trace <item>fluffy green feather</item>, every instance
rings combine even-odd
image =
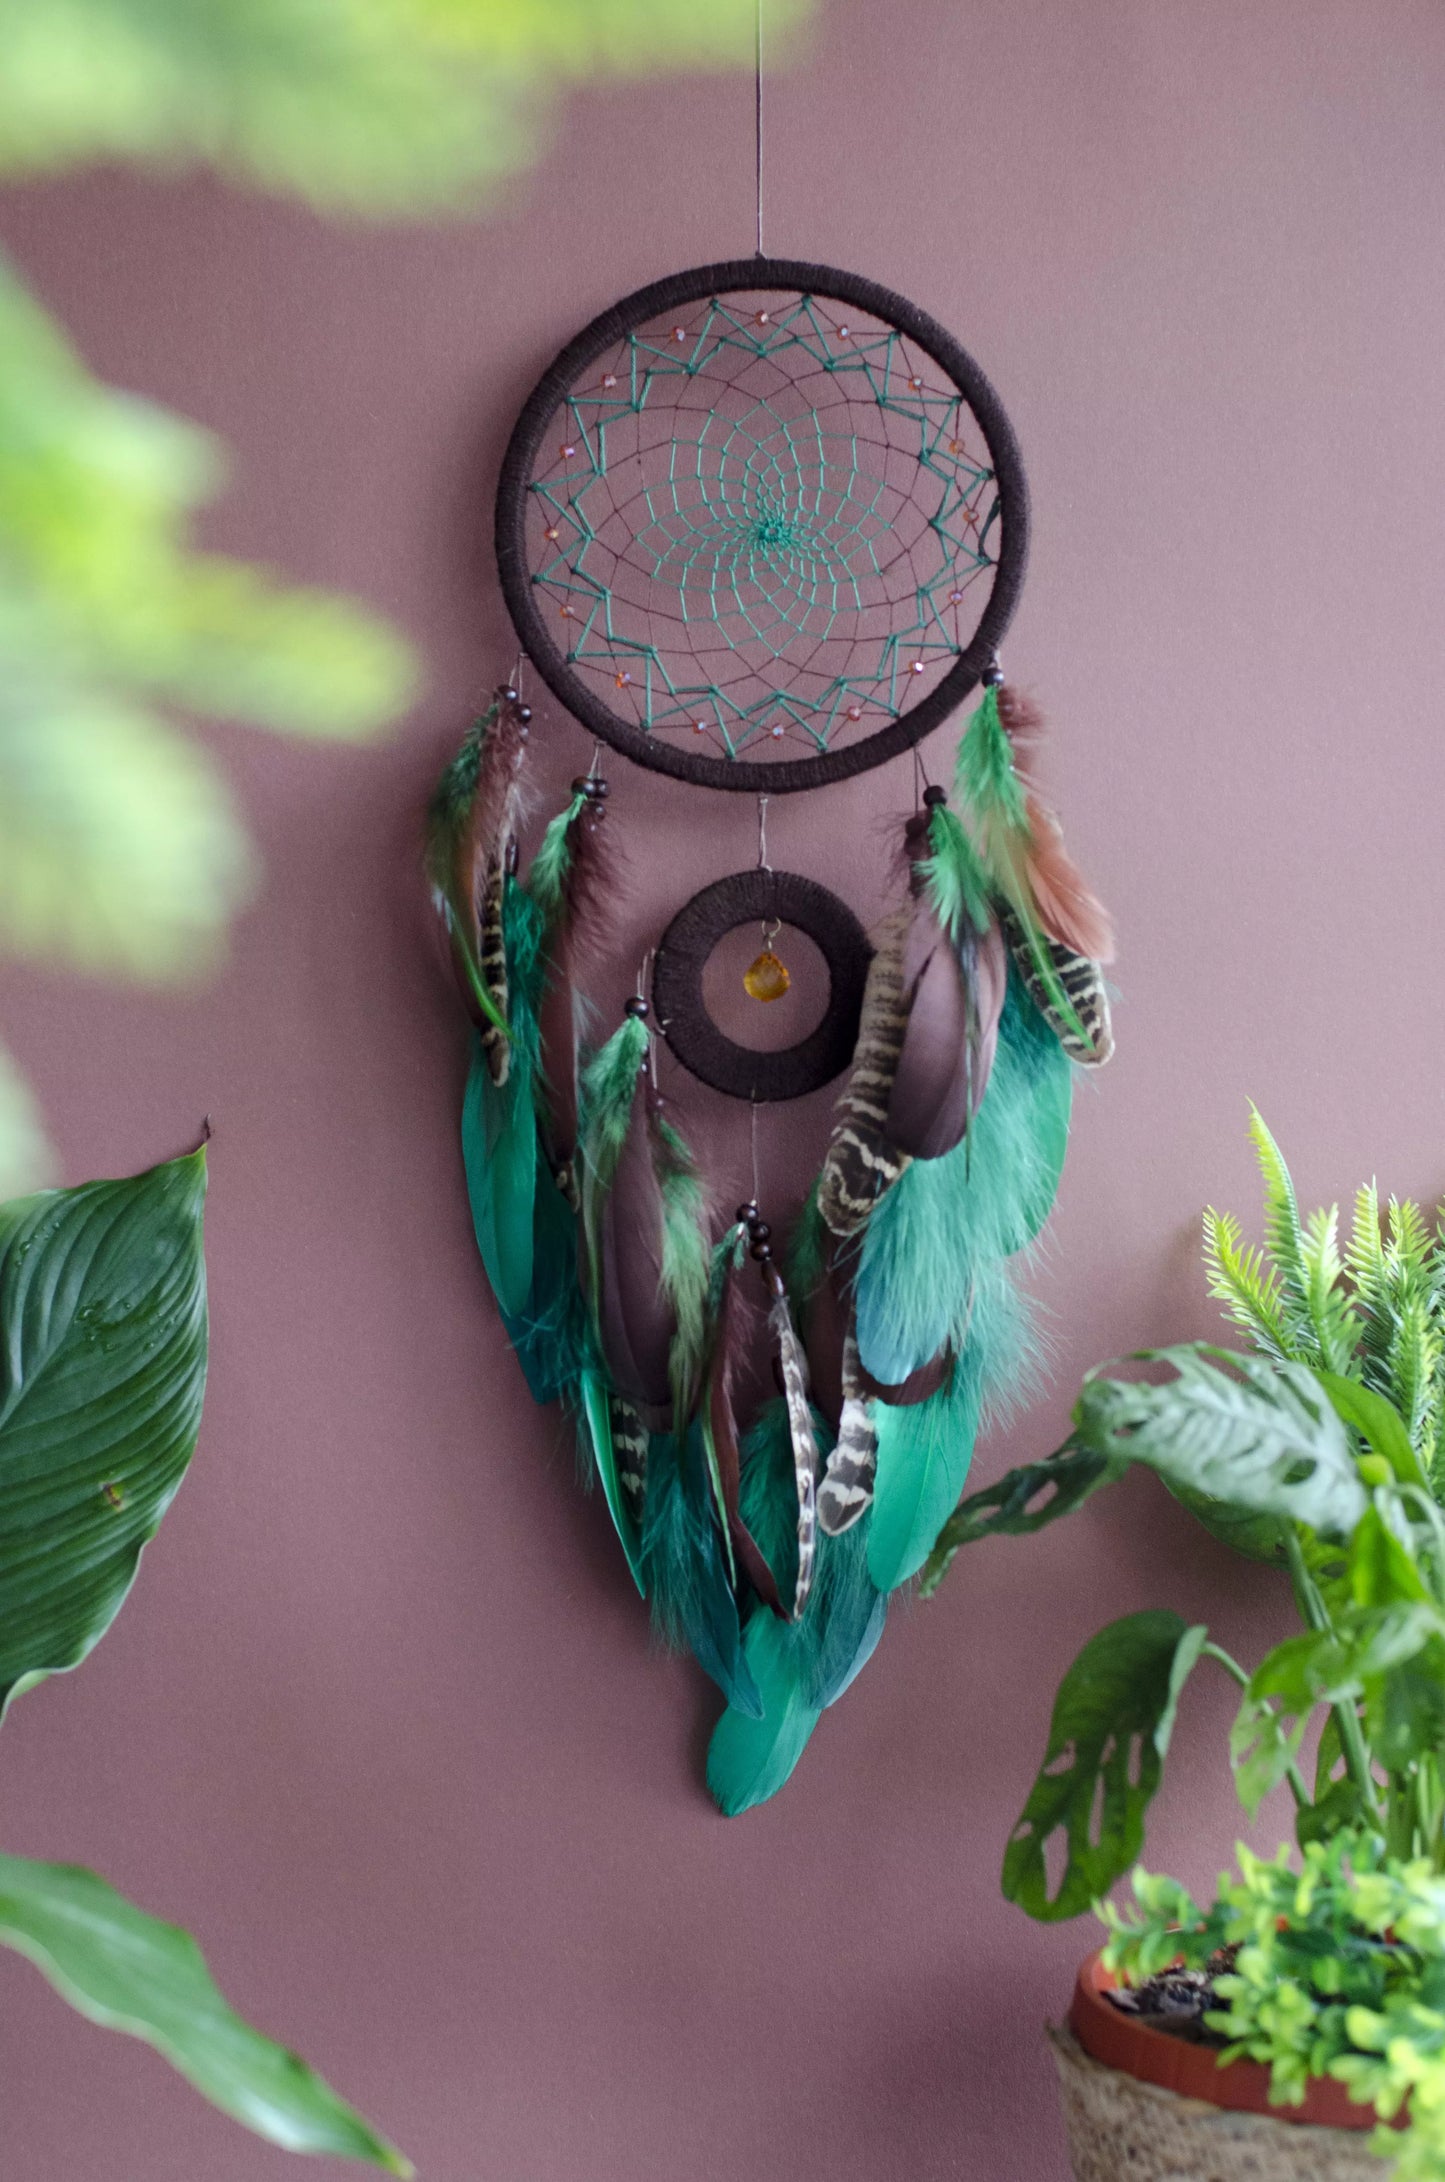
[[[752,1669],[743,1652],[737,1606],[728,1576],[699,1434],[695,1429],[680,1446],[674,1434],[653,1434],[649,1444],[640,1570],[659,1636],[670,1645],[686,1647],[723,1692],[733,1710],[755,1717],[761,1716],[762,1702]]]
[[[991,918],[987,877],[967,833],[957,816],[946,805],[938,804],[930,813],[928,835],[930,854],[921,866],[929,905],[951,941],[956,945],[967,924],[980,936],[987,931]]]
[[[996,686],[989,686],[967,725],[958,750],[955,778],[957,791],[982,827],[1000,823],[1011,831],[1027,831],[1028,823],[1025,789],[1017,774],[1012,748],[1000,716]]]
[[[735,1815],[773,1796],[790,1776],[823,1710],[840,1697],[872,1653],[881,1635],[887,1605],[868,1578],[866,1517],[841,1537],[820,1536],[814,1583],[800,1622],[786,1622],[761,1605],[752,1608],[744,1635],[744,1652],[760,1695],[761,1715],[751,1715],[731,1706],[718,1723],[708,1753],[707,1778],[713,1798],[727,1815]],[[791,1443],[785,1406],[775,1401],[763,1412],[745,1442],[741,1503],[743,1518],[773,1567],[784,1596],[791,1594],[796,1564],[796,1504]]]
[[[677,1321],[669,1363],[677,1428],[683,1429],[696,1402],[707,1352],[712,1258],[707,1233],[706,1191],[692,1153],[674,1125],[659,1117],[655,1124],[659,1153],[657,1169],[663,1208],[661,1285]]]
[[[587,799],[578,791],[564,809],[549,821],[528,872],[527,890],[540,915],[544,930],[554,921],[562,905],[572,858],[570,829]]]
[[[609,1186],[630,1123],[638,1076],[647,1054],[648,1028],[644,1019],[627,1014],[619,1027],[585,1065],[580,1088],[581,1134],[591,1175],[602,1188]]]
[[[1035,1237],[1052,1207],[1066,1150],[1072,1093],[1072,1070],[1055,1037],[1012,970],[991,1078],[966,1142],[937,1160],[914,1160],[875,1209],[865,1231],[855,1289],[859,1354],[865,1369],[882,1384],[897,1384],[932,1359],[959,1330],[957,1320],[983,1269],[1021,1250]]]
[[[901,1407],[876,1403],[877,1469],[867,1555],[869,1576],[880,1591],[889,1591],[918,1572],[963,1493],[984,1408],[996,1412],[1021,1397],[1034,1376],[1034,1343],[1029,1315],[1002,1264],[995,1263],[978,1270],[966,1327],[956,1334],[957,1354],[950,1382],[924,1403]]]

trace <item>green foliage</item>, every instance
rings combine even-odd
[[[1141,1353],[1140,1361],[1169,1367],[1172,1377],[1158,1384],[1091,1375],[1075,1408],[1075,1432],[1079,1443],[1111,1461],[1130,1460],[1151,1468],[1166,1481],[1235,1509],[1297,1521],[1333,1538],[1347,1536],[1365,1509],[1365,1496],[1350,1438],[1318,1376],[1297,1363],[1274,1364],[1197,1345]]]
[[[1220,2054],[1221,2065],[1243,2055],[1271,2069],[1271,2100],[1283,2106],[1302,2102],[1310,2077],[1331,2077],[1389,2122],[1409,2102],[1405,2129],[1380,2128],[1371,2142],[1382,2158],[1393,2159],[1396,2182],[1436,2182],[1445,2167],[1445,1880],[1430,1858],[1395,1858],[1371,1834],[1341,1831],[1329,1841],[1306,1844],[1298,1868],[1287,1849],[1268,1861],[1237,1847],[1238,1876],[1222,1873],[1213,1903],[1202,1911],[1178,1882],[1135,1871],[1136,1910],[1126,1917],[1107,1904],[1101,1913],[1110,1933],[1104,1960],[1125,1981],[1141,1982],[1177,1960],[1201,1970],[1220,1948],[1237,1949],[1232,1968],[1214,1977],[1215,1991],[1224,2005],[1205,2020],[1229,2041]]]
[[[202,1230],[206,1169],[200,1150],[134,1177],[0,1203],[0,1702],[80,1663],[111,1624],[194,1452],[205,1384],[208,1328]],[[296,2058],[245,2025],[223,2003],[191,1938],[142,1914],[91,1872],[0,1855],[0,1943],[29,1956],[68,2000],[93,2020],[148,2040],[220,2108],[282,2147],[362,2159],[406,2175],[407,2164]]]
[[[43,172],[95,159],[139,162],[165,172],[201,161],[233,179],[299,196],[324,209],[427,213],[465,203],[528,156],[546,92],[613,76],[741,63],[752,56],[753,0],[489,0],[334,0],[311,6],[280,0],[47,0],[45,7],[10,7],[5,14],[6,65],[0,85],[0,172]],[[796,0],[768,0],[769,40],[784,34],[803,13]]]
[[[207,1321],[202,1237],[205,1161],[200,1151],[131,1179],[38,1194],[0,1207],[0,1617],[0,1707],[16,1691],[79,1663],[108,1628],[130,1587],[143,1546],[157,1529],[195,1449],[206,1373]]]
[[[278,584],[264,571],[194,550],[191,521],[217,491],[225,465],[215,441],[185,421],[91,379],[60,331],[0,264],[0,950],[101,974],[174,981],[212,968],[230,917],[255,888],[255,857],[221,768],[174,723],[176,710],[324,737],[369,735],[399,717],[416,688],[416,665],[400,637],[356,605]],[[625,73],[725,65],[751,58],[754,0],[335,0],[205,0],[50,0],[6,9],[0,93],[0,178],[18,179],[94,162],[130,162],[167,176],[202,161],[229,179],[298,196],[321,209],[423,215],[466,204],[529,154],[548,92]],[[48,1159],[32,1111],[0,1053],[0,1189],[34,1186]],[[770,0],[769,41],[785,40],[808,0]]]
[[[191,1936],[144,1913],[89,1870],[0,1855],[0,1943],[29,1957],[70,2004],[94,2022],[142,2039],[154,2047],[212,2103],[261,2136],[289,2150],[365,2161],[401,2176],[412,2173],[408,2163],[295,2055],[261,2035],[228,2008]]]
[[[1133,1614],[1110,1623],[1089,1640],[1064,1677],[1056,1698],[1044,1762],[1005,1853],[1003,1893],[1037,1919],[1055,1921],[1081,1914],[1135,1861],[1143,1843],[1144,1813],[1159,1785],[1181,1689],[1198,1658],[1208,1632],[1165,1609]],[[1063,1833],[1067,1857],[1057,1887],[1050,1893],[1046,1852],[1052,1835]]]
[[[1257,1113],[1251,1125],[1264,1180],[1266,1247],[1247,1249],[1232,1218],[1211,1214],[1205,1225],[1210,1283],[1262,1354],[1238,1354],[1201,1343],[1136,1356],[1160,1378],[1091,1374],[1076,1405],[1070,1442],[1046,1463],[1025,1465],[960,1505],[942,1532],[926,1578],[932,1590],[960,1547],[997,1532],[1035,1529],[1069,1512],[1133,1463],[1153,1470],[1210,1531],[1250,1559],[1286,1566],[1302,1628],[1248,1671],[1200,1634],[1201,1650],[1234,1678],[1242,1693],[1228,1752],[1240,1798],[1251,1813],[1282,1783],[1296,1799],[1298,1839],[1308,1845],[1367,1828],[1390,1854],[1445,1866],[1445,1514],[1440,1503],[1438,1346],[1445,1249],[1414,1205],[1393,1203],[1382,1231],[1374,1188],[1362,1192],[1342,1262],[1334,1211],[1302,1219],[1287,1166]],[[1136,1781],[1142,1793],[1092,1836],[1079,1833],[1090,1787],[1105,1771],[1090,1754],[1121,1700],[1111,1649],[1125,1623],[1113,1623],[1080,1656],[1063,1684],[1050,1747],[1005,1863],[1005,1890],[1037,1916],[1069,1915],[1126,1870],[1165,1746],[1157,1741]],[[1042,1844],[1055,1826],[1068,1830],[1070,1858],[1064,1884],[1050,1897],[1042,1879]],[[1312,1725],[1322,1729],[1313,1790],[1298,1762]]]

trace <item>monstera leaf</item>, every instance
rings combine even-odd
[[[216,1987],[194,1940],[185,1932],[146,1915],[88,1870],[0,1855],[0,1943],[28,1956],[72,2006],[98,2024],[134,2035],[155,2047],[214,2104],[258,2134],[289,2150],[365,2160],[404,2177],[412,2168],[295,2055],[270,2041],[233,2014]]]
[[[1045,1759],[1005,1853],[1002,1892],[1032,1916],[1045,1921],[1068,1919],[1090,1908],[1135,1862],[1142,1848],[1145,1812],[1159,1785],[1181,1688],[1201,1654],[1208,1632],[1165,1609],[1129,1614],[1104,1627],[1085,1645],[1061,1683],[1055,1703]],[[1046,1848],[1051,1836],[1062,1831],[1066,1859],[1056,1892],[1050,1897]]]
[[[141,1550],[157,1529],[191,1458],[199,1426],[206,1368],[207,1323],[202,1235],[205,1163],[201,1150],[132,1178],[42,1193],[0,1206],[0,1705],[46,1675],[78,1665],[112,1622],[134,1577]]]

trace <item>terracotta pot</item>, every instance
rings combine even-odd
[[[1103,1996],[1113,1982],[1094,1955],[1079,1974],[1069,2025],[1049,2032],[1059,2070],[1071,2159],[1077,2182],[1382,2182],[1390,2170],[1371,2153],[1365,2133],[1377,2120],[1373,2110],[1356,2105],[1332,2079],[1317,2080],[1301,2108],[1269,2108],[1267,2068],[1244,2060],[1220,2069],[1216,2050],[1171,2037],[1116,2009]]]
[[[1104,1995],[1118,1983],[1095,1952],[1080,1968],[1068,2022],[1081,2048],[1095,2060],[1144,2082],[1230,2111],[1266,2114],[1283,2123],[1358,2130],[1373,2128],[1379,2119],[1373,2108],[1352,2101],[1343,2085],[1331,2078],[1311,2078],[1302,2106],[1271,2107],[1268,2097],[1270,2071],[1265,2064],[1239,2058],[1221,2069],[1218,2050],[1174,2037],[1115,2007]]]

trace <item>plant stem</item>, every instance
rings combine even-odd
[[[1248,1672],[1221,1647],[1208,1640],[1201,1648],[1201,1656],[1211,1658],[1221,1665],[1242,1690],[1248,1690],[1250,1679]],[[1291,1756],[1287,1760],[1285,1776],[1299,1808],[1307,1807],[1313,1800],[1296,1761]]]
[[[1347,1767],[1371,1823],[1382,1832],[1386,1829],[1359,1718],[1353,1702],[1345,1699],[1331,1706]],[[1332,1629],[1326,1606],[1307,1568],[1296,1525],[1291,1522],[1285,1529],[1285,1544],[1291,1579],[1299,1612],[1309,1627],[1323,1633]]]

